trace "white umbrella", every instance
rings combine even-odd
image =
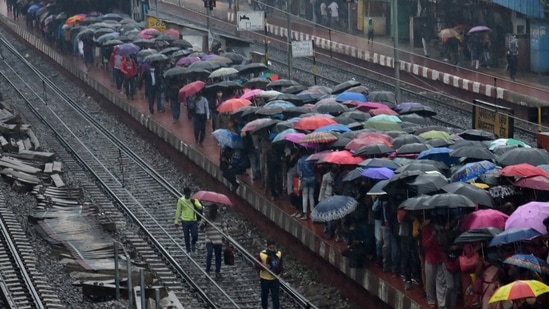
[[[222,77],[238,73],[238,70],[237,70],[233,68],[219,68],[211,73],[208,77],[209,78],[215,78]]]
[[[263,91],[258,94],[257,96],[263,98],[271,98],[281,94],[282,93],[274,90],[266,90],[268,91]]]

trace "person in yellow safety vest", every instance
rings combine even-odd
[[[183,193],[184,195],[179,199],[177,203],[177,208],[174,223],[177,229],[181,220],[186,248],[188,255],[196,251],[196,243],[198,239],[198,216],[197,212],[201,213],[202,209],[202,205],[199,201],[195,199],[191,199],[191,188],[185,187]],[[189,238],[192,237],[192,240]]]
[[[280,309],[279,298],[279,280],[269,272],[271,272],[278,276],[283,272],[283,260],[281,251],[277,250],[276,243],[272,240],[267,241],[267,242],[267,249],[260,252],[256,258],[260,263],[256,262],[255,268],[259,270],[261,285],[261,305],[263,309],[268,308],[268,297],[270,292],[273,305],[273,309]]]

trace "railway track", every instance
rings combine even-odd
[[[6,62],[0,71],[3,77],[18,93],[22,99],[18,108],[25,119],[36,119],[51,131],[46,141],[48,145],[60,145],[56,151],[57,157],[73,175],[70,182],[79,184],[104,215],[115,222],[119,233],[125,235],[123,241],[137,254],[137,259],[147,264],[149,269],[156,274],[158,281],[169,291],[174,292],[180,302],[192,308],[257,308],[260,300],[257,272],[250,266],[255,256],[239,244],[239,237],[226,236],[237,251],[236,266],[224,267],[224,279],[216,281],[206,274],[201,263],[205,258],[204,250],[199,250],[192,256],[187,255],[181,244],[181,232],[173,226],[176,199],[182,196],[180,192],[139,155],[139,145],[128,146],[118,137],[124,134],[103,127],[99,118],[62,90],[45,74],[32,65],[5,37],[1,37],[0,42],[4,47],[4,58],[10,53],[17,60]],[[282,280],[281,302],[285,303],[285,308],[317,308],[314,304]],[[204,245],[202,236],[198,248]]]
[[[10,309],[21,308],[53,309],[58,308],[64,308],[57,294],[48,283],[48,280],[36,269],[37,257],[20,223],[12,211],[6,204],[3,195],[0,198],[0,230],[1,234],[0,249],[0,289],[2,297],[1,307]]]

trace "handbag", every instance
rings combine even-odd
[[[298,196],[300,196],[301,179],[298,177],[294,177],[293,180],[293,193]]]
[[[480,259],[479,255],[475,252],[473,255],[469,256],[465,254],[465,253],[460,256],[459,257],[459,265],[462,272],[471,272],[475,270],[478,264]]]
[[[227,265],[233,265],[235,264],[234,257],[234,252],[233,247],[229,244],[227,244],[225,248],[223,253],[224,259],[224,264]]]

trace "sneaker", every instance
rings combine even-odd
[[[222,278],[222,276],[220,272],[216,272],[215,275],[215,279],[217,280],[221,280]]]
[[[295,216],[295,218],[299,218],[298,219],[303,217],[303,214],[301,213],[297,213]]]
[[[291,217],[296,217],[300,215],[300,213],[298,212],[296,212],[292,214]]]
[[[192,247],[192,251],[193,253],[196,252],[196,244],[193,244]]]
[[[406,281],[405,284],[405,290],[410,290],[412,288],[412,284],[411,281]]]
[[[303,215],[299,218],[302,220],[308,220],[308,216],[307,215]]]
[[[419,282],[419,280],[417,280],[414,278],[412,278],[411,281],[412,283],[418,286],[420,285]]]

